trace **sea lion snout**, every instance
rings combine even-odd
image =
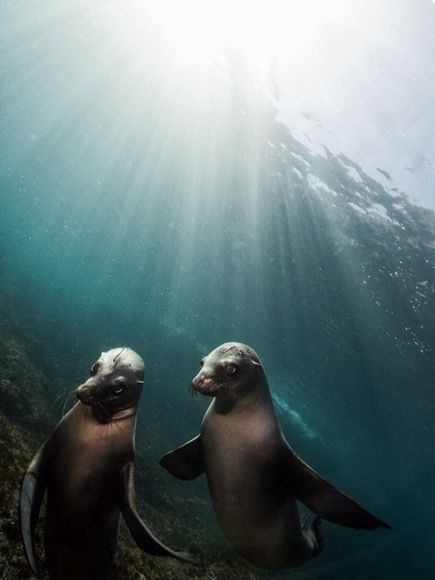
[[[210,377],[204,372],[201,372],[196,375],[192,381],[191,385],[194,391],[198,392],[204,395],[214,396],[220,389],[220,385],[217,384],[214,378]]]
[[[76,391],[76,395],[77,397],[83,404],[88,405],[92,405],[95,401],[95,395],[92,391],[90,385],[88,385],[86,381],[78,387]]]
[[[194,390],[201,391],[210,381],[210,379],[204,374],[206,373],[201,372],[193,378],[192,382],[192,386]]]
[[[205,379],[205,377],[203,376],[198,376],[198,375],[192,380],[191,385],[193,389],[198,390],[200,389]]]

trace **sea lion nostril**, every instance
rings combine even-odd
[[[206,375],[203,373],[202,373],[198,375],[192,380],[192,386],[195,388],[201,388],[206,383],[207,379]]]
[[[92,404],[94,401],[94,396],[86,389],[87,388],[82,386],[77,389],[76,394],[77,397],[83,404],[88,405]]]

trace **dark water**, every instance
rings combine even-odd
[[[122,45],[116,31],[108,34],[103,21],[95,27],[84,6],[69,9],[51,4],[35,18],[36,3],[3,4],[1,154],[0,266],[4,316],[27,321],[27,335],[19,323],[14,326],[17,337],[25,341],[29,330],[46,346],[39,355],[46,373],[57,376],[72,389],[102,350],[128,344],[143,356],[147,371],[137,435],[138,449],[154,464],[163,453],[196,434],[207,401],[192,400],[186,390],[201,357],[223,341],[236,340],[253,346],[263,360],[283,428],[292,446],[314,468],[393,526],[393,531],[359,532],[324,523],[327,547],[318,559],[290,576],[314,579],[430,579],[435,565],[434,349],[435,345],[434,294],[435,214],[411,204],[404,194],[388,192],[346,157],[316,152],[299,143],[277,119],[277,111],[254,81],[252,70],[234,56],[228,61],[225,76],[217,64],[202,81],[193,83],[188,70],[176,74],[164,49],[154,37],[131,66],[132,48]],[[207,492],[189,483],[176,489],[188,499]],[[49,397],[57,396],[54,381],[48,389]]]

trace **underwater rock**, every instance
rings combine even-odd
[[[41,432],[50,422],[48,407],[44,395],[44,387],[46,383],[44,376],[32,363],[24,349],[15,340],[2,336],[0,340],[0,409],[9,420],[29,430]]]
[[[12,425],[4,414],[0,411],[0,576],[3,580],[30,579],[32,576],[23,557],[16,508],[23,471],[22,466],[30,460],[34,451],[31,436],[16,426]],[[40,541],[39,535],[37,541],[38,545]]]

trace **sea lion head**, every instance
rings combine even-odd
[[[250,388],[258,383],[260,377],[264,377],[262,365],[258,356],[254,350],[245,344],[234,342],[223,344],[212,351],[201,360],[201,369],[192,382],[192,390],[207,396],[217,396],[224,395],[241,396]]]
[[[91,407],[94,414],[100,422],[109,422],[112,416],[116,413],[136,406],[140,397],[144,380],[144,363],[141,357],[130,348],[125,347],[112,349],[102,353],[96,362],[92,365],[89,378],[77,388],[76,394],[82,403]]]

